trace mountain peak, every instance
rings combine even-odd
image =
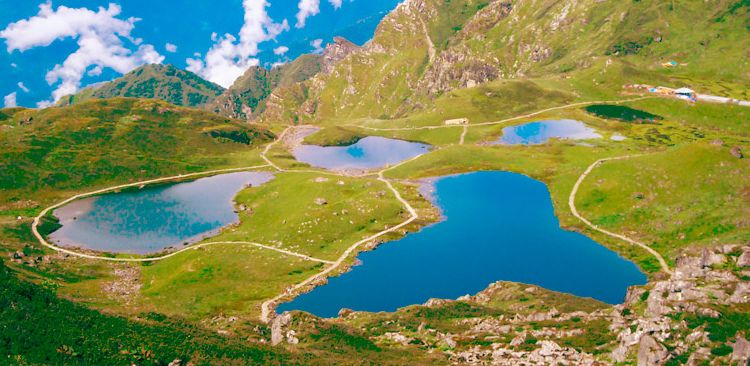
[[[201,106],[209,103],[225,90],[220,86],[205,80],[192,72],[180,69],[171,64],[146,64],[131,71],[121,77],[94,87],[87,88],[75,95],[65,98],[58,103],[62,105],[74,104],[89,99],[101,99],[119,97],[131,97],[163,100],[175,105],[186,106]]]

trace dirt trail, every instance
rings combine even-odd
[[[261,158],[268,164],[251,167],[217,170],[156,179],[117,186],[74,196],[42,211],[33,221],[32,232],[41,244],[56,251],[84,258],[117,262],[152,262],[168,258],[187,251],[214,245],[251,245],[312,261],[329,264],[324,270],[290,287],[284,292],[271,299],[265,301],[261,306],[261,322],[270,322],[274,316],[275,307],[281,300],[296,295],[299,291],[316,282],[321,280],[341,266],[357,248],[387,234],[403,228],[419,218],[418,212],[400,194],[390,181],[383,175],[387,171],[411,162],[421,157],[420,155],[383,169],[375,173],[367,172],[358,175],[310,169],[300,170],[285,169],[275,163],[267,156],[270,150],[279,142],[283,142],[289,133],[295,133],[294,128],[308,128],[312,126],[288,126],[277,139],[267,145],[261,153]],[[38,226],[42,217],[52,210],[78,199],[125,188],[140,186],[148,184],[211,174],[267,168],[268,166],[281,173],[311,173],[327,175],[360,177],[371,176],[384,183],[394,196],[409,212],[409,218],[397,225],[380,231],[349,246],[336,261],[328,261],[274,247],[252,242],[212,242],[195,245],[160,257],[148,258],[115,258],[79,253],[48,243],[38,231]],[[652,98],[651,96],[631,99],[612,101],[597,101],[576,103],[550,108],[527,114],[498,121],[467,125],[448,125],[396,128],[376,128],[354,125],[348,125],[374,131],[392,131],[448,128],[459,127],[463,128],[459,143],[463,146],[469,127],[492,125],[530,117],[551,111],[586,105],[604,103],[617,104]],[[604,162],[635,157],[640,155],[629,155],[629,156],[601,159],[590,166],[578,179],[569,198],[569,206],[574,216],[596,231],[641,247],[656,257],[665,273],[672,274],[666,262],[660,254],[648,246],[619,234],[613,233],[598,227],[579,214],[575,206],[575,198],[580,185],[595,167]]]
[[[664,259],[658,252],[649,246],[629,238],[623,235],[618,234],[605,230],[594,224],[579,214],[575,205],[575,201],[576,195],[582,183],[591,172],[598,166],[609,161],[621,160],[643,156],[643,154],[639,154],[637,155],[631,155],[601,159],[591,164],[579,178],[575,184],[573,189],[569,197],[569,206],[573,215],[591,228],[606,235],[622,240],[631,244],[636,245],[646,250],[654,256],[658,260],[663,271],[671,276],[673,273]]]
[[[528,118],[552,111],[565,109],[595,104],[618,104],[656,98],[656,97],[652,96],[634,98],[610,101],[591,101],[574,103],[556,107],[549,108],[522,115],[496,121],[469,124],[467,125],[436,125],[412,127],[379,128],[359,125],[355,124],[347,124],[346,126],[359,128],[374,131],[401,131],[424,130],[430,130],[446,128],[466,128],[502,124],[516,120]]]

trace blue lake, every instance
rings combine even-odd
[[[549,289],[597,299],[612,304],[623,302],[628,286],[646,284],[647,278],[636,265],[581,234],[560,229],[546,185],[540,182],[519,174],[504,172],[480,172],[441,178],[435,182],[434,202],[442,209],[445,220],[394,242],[385,243],[373,251],[360,253],[359,258],[362,263],[343,275],[329,279],[329,283],[278,307],[278,311],[301,310],[325,317],[334,317],[342,307],[364,311],[392,311],[411,304],[423,303],[430,298],[454,298],[479,292],[495,281],[504,280],[538,285]]]
[[[54,211],[54,215],[59,218],[62,227],[48,236],[49,240],[57,245],[81,247],[102,251],[143,254],[157,252],[170,247],[179,247],[186,243],[191,243],[212,235],[220,228],[238,220],[233,205],[233,197],[247,185],[259,185],[271,180],[274,175],[264,172],[239,172],[208,177],[188,182],[156,186],[87,198],[75,201]]]
[[[514,126],[504,128],[502,137],[495,144],[514,145],[533,145],[546,143],[549,139],[553,138],[579,140],[602,138],[595,130],[586,126],[583,122],[572,120],[550,120],[548,121],[540,121]]]
[[[353,145],[345,146],[329,146],[301,145],[293,149],[292,153],[297,160],[311,165],[311,166],[333,170],[364,169],[380,168],[409,159],[429,151],[430,145],[374,136],[370,136],[362,139]]]

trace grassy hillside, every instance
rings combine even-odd
[[[104,315],[56,296],[53,290],[20,280],[0,261],[0,352],[3,364],[31,365],[40,364],[77,365],[110,364],[166,365],[176,359],[197,364],[259,364],[278,365],[301,364],[282,349],[250,344],[242,340],[227,338],[186,323],[170,320],[157,314],[147,314],[139,321]]]
[[[177,107],[157,100],[111,99],[107,100],[94,100],[68,107],[39,110],[13,110],[12,116],[0,121],[0,172],[0,201],[4,202],[27,198],[30,192],[57,190],[74,190],[83,187],[94,187],[111,182],[123,182],[225,166],[252,165],[258,162],[255,151],[256,146],[270,140],[273,136],[269,131],[252,127],[205,112]]]
[[[172,65],[151,64],[143,66],[124,75],[112,81],[85,89],[78,94],[64,98],[60,101],[60,105],[69,105],[92,99],[102,99],[120,97],[159,99],[175,105],[196,107],[204,105],[212,101],[225,90],[220,86],[205,80],[191,72],[179,69]]]
[[[290,63],[274,67],[270,70],[260,66],[250,67],[236,82],[206,108],[212,111],[233,118],[246,119],[258,116],[265,108],[266,100],[276,88],[291,87],[295,84],[306,80],[319,72],[321,67],[321,55],[303,55]]]
[[[631,68],[632,72],[620,75],[619,85],[607,84],[609,90],[619,90],[622,84],[638,82],[661,82],[673,86],[692,85],[707,92],[718,92],[705,79],[726,84],[717,94],[741,98],[745,97],[750,78],[750,64],[747,52],[750,47],[750,15],[746,0],[724,0],[708,2],[647,0],[618,2],[604,1],[541,0],[518,2],[479,0],[416,0],[403,3],[381,22],[371,43],[338,63],[331,74],[320,74],[308,83],[310,95],[302,102],[299,94],[290,95],[286,104],[297,109],[296,118],[307,120],[340,120],[365,117],[387,119],[404,116],[417,111],[428,112],[434,105],[435,99],[451,91],[496,80],[524,78],[550,78],[573,75],[593,86],[603,83],[596,74],[606,71],[609,66]],[[666,61],[677,61],[675,68],[662,66]]]

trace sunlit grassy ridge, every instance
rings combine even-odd
[[[17,111],[11,118],[0,121],[0,140],[4,149],[0,152],[0,189],[3,200],[20,199],[29,192],[51,190],[75,190],[85,186],[91,188],[115,182],[125,183],[130,181],[197,171],[218,167],[247,166],[259,162],[254,147],[271,139],[273,135],[266,130],[249,126],[204,112],[176,107],[160,101],[128,99],[112,99],[87,102],[69,107]]]
[[[204,105],[212,101],[224,91],[222,87],[206,80],[191,72],[179,69],[172,65],[149,64],[138,68],[112,81],[99,85],[95,85],[87,88],[74,95],[64,97],[58,104],[65,105],[79,103],[92,99],[103,99],[121,97],[152,99],[159,99],[175,105],[196,107]]]
[[[624,83],[650,82],[678,86],[687,85],[723,95],[747,99],[750,65],[745,51],[750,47],[747,25],[750,21],[747,3],[740,0],[726,0],[710,2],[684,1],[556,1],[492,2],[481,0],[444,1],[423,0],[403,4],[384,19],[370,44],[341,61],[331,74],[317,76],[307,84],[312,88],[308,96],[290,95],[285,104],[299,110],[291,120],[333,121],[362,118],[392,119],[411,115],[415,112],[432,113],[441,104],[434,99],[454,89],[488,81],[524,78],[554,78],[561,76],[586,74],[586,88],[606,83],[610,90],[619,90]],[[597,74],[605,64],[617,68],[627,64],[616,83]],[[669,61],[676,61],[676,67],[662,66]],[[290,116],[274,115],[289,122]],[[456,108],[447,114],[466,112]]]

